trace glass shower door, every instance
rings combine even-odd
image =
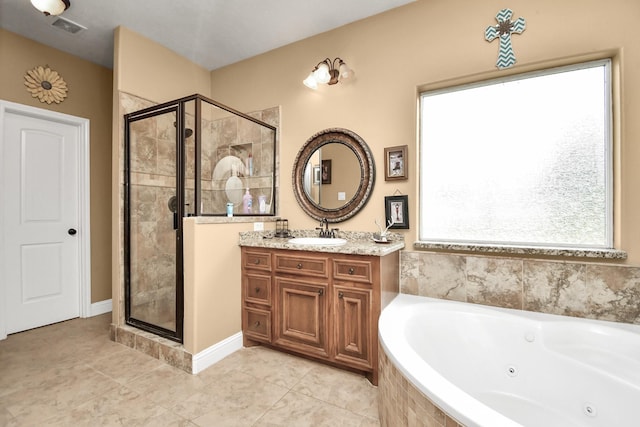
[[[189,216],[226,216],[226,203],[234,203],[234,215],[254,215],[273,216],[275,212],[276,127],[260,120],[277,121],[278,109],[270,109],[246,115],[200,95],[193,95],[125,114],[124,181],[124,261],[125,319],[127,324],[182,343],[184,306],[184,272],[182,219]],[[243,210],[242,197],[248,189],[253,198],[255,207],[248,212]]]
[[[182,223],[181,218],[184,213],[184,197],[180,188],[181,181],[180,176],[181,168],[177,167],[181,151],[178,145],[177,133],[178,105],[171,108],[151,112],[128,118],[126,127],[128,134],[125,158],[125,300],[126,322],[130,324],[177,341],[182,339],[182,250],[181,243]]]

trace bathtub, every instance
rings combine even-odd
[[[640,372],[640,326],[497,308],[400,294],[384,309],[379,319],[379,333],[381,358],[398,371],[415,388],[449,417],[464,426],[507,427],[640,426]],[[407,414],[403,414],[405,421],[386,419],[389,415],[380,410],[382,426],[406,424]],[[380,372],[381,383],[393,377]],[[399,406],[395,401],[391,406],[392,411]],[[381,384],[381,390],[389,384]]]

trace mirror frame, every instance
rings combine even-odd
[[[329,128],[316,133],[307,140],[298,153],[295,159],[292,175],[294,194],[299,205],[308,215],[319,221],[325,218],[331,223],[342,222],[352,217],[364,207],[370,198],[375,182],[375,165],[372,153],[364,140],[357,134],[347,129],[339,128]],[[304,171],[309,160],[316,150],[329,143],[339,143],[345,145],[353,151],[359,163],[361,174],[361,182],[354,196],[346,204],[339,208],[322,208],[309,197],[304,189]]]

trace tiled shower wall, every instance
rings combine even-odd
[[[225,191],[225,186],[230,174],[227,166],[224,174],[216,176],[219,164],[224,170],[227,165],[224,161],[231,156],[242,161],[238,166],[236,171],[250,191],[255,202],[261,194],[266,197],[270,206],[275,198],[271,191],[276,174],[274,170],[274,136],[272,131],[245,119],[234,116],[202,123],[202,188],[202,212],[206,214],[218,214],[225,213],[228,200]],[[247,115],[276,127],[279,127],[279,107],[274,107],[251,113]],[[250,176],[244,165],[250,154],[253,160],[253,170]],[[235,213],[242,213],[238,204],[235,208]]]
[[[557,261],[430,252],[402,251],[400,258],[400,285],[402,293],[530,311],[636,324],[640,324],[640,267],[570,261]]]

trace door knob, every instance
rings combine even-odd
[[[71,228],[68,230],[68,234],[73,236],[74,235],[77,233],[77,230],[73,228]]]

